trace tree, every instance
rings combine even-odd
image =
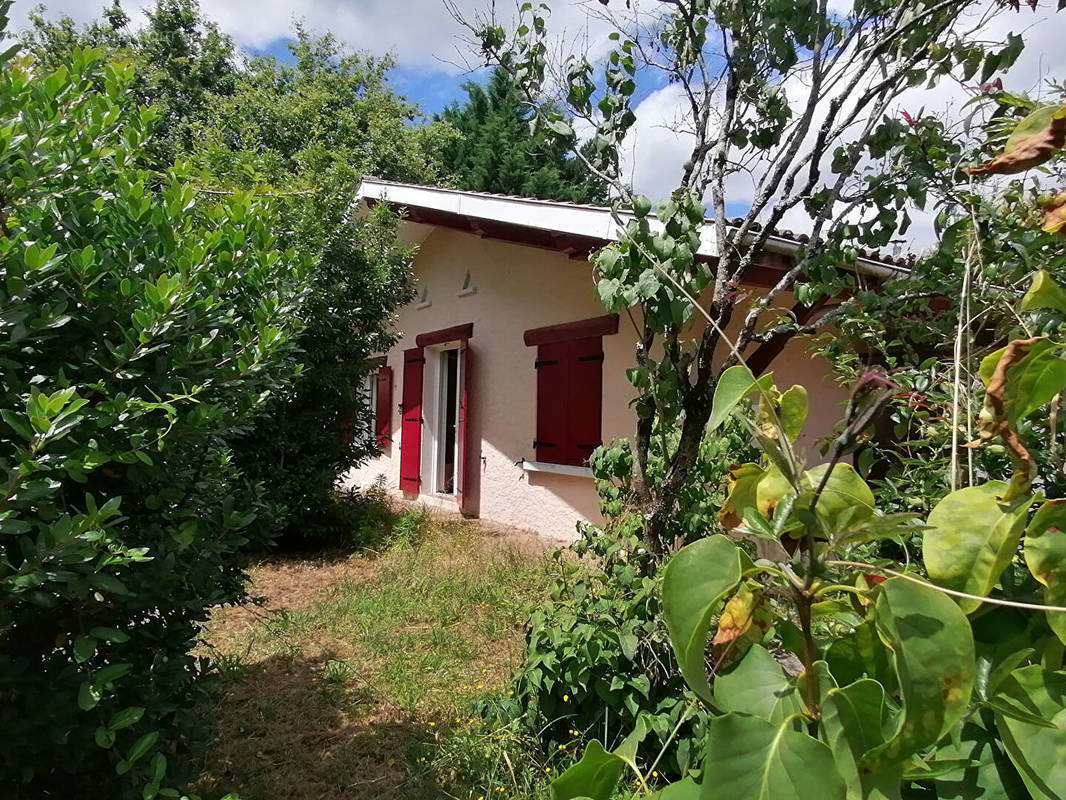
[[[521,88],[506,70],[499,68],[493,70],[486,85],[468,81],[463,87],[468,96],[467,102],[446,108],[439,118],[463,134],[444,147],[442,156],[447,167],[456,173],[460,187],[466,189],[576,202],[602,201],[606,196],[606,183],[586,169],[581,160],[569,155],[566,145],[534,128],[535,111],[526,100]]]
[[[246,436],[237,453],[238,464],[264,483],[276,504],[276,523],[302,538],[332,532],[329,498],[338,476],[378,450],[371,426],[346,424],[369,414],[360,388],[371,367],[371,357],[390,348],[395,335],[391,329],[395,308],[412,297],[408,249],[396,244],[394,225],[383,208],[363,222],[351,219],[350,209],[359,181],[365,173],[401,180],[432,182],[443,178],[440,150],[453,134],[446,124],[418,125],[419,109],[394,93],[386,78],[393,61],[348,52],[331,36],[316,37],[297,27],[292,66],[270,57],[253,59],[239,77],[232,94],[213,96],[205,122],[197,128],[197,145],[189,155],[205,184],[215,187],[253,187],[265,193],[279,194],[286,223],[280,235],[287,244],[315,257],[314,277],[303,305],[305,327],[298,340],[305,368],[289,393],[272,401],[267,415]]]
[[[634,453],[634,500],[644,512],[646,546],[659,553],[676,538],[670,521],[699,451],[721,375],[757,349],[824,328],[856,302],[854,296],[828,309],[823,301],[851,290],[863,281],[847,269],[864,248],[885,246],[908,225],[907,203],[920,201],[923,187],[885,164],[885,154],[906,136],[906,122],[888,113],[906,87],[937,84],[961,64],[973,63],[989,76],[1018,57],[1018,42],[980,44],[978,33],[1000,6],[970,0],[857,2],[844,14],[830,8],[825,0],[802,4],[709,3],[705,0],[676,0],[648,11],[602,11],[614,41],[598,84],[596,67],[581,53],[560,64],[548,59],[546,6],[523,3],[521,25],[511,34],[488,16],[464,21],[475,33],[485,55],[520,78],[530,99],[546,102],[542,125],[574,146],[579,141],[562,108],[590,130],[588,144],[574,151],[617,192],[620,241],[595,255],[599,295],[609,310],[636,309],[640,334],[631,379],[638,392]],[[673,195],[651,215],[652,202],[632,195],[618,180],[622,145],[637,119],[632,102],[639,80],[678,86],[691,148]],[[810,239],[764,295],[746,304],[738,290],[766,254],[770,240],[786,216],[807,218]],[[677,444],[664,454],[663,479],[649,480],[649,455],[654,440],[667,440],[674,426],[680,427]],[[730,220],[731,194],[741,175],[750,175],[754,186],[741,219]],[[717,254],[711,264],[696,257],[708,199]],[[978,12],[972,30],[961,30],[963,11]],[[697,314],[703,328],[693,338],[686,326]],[[562,87],[555,97],[545,95],[548,85]],[[729,339],[722,333],[733,324],[738,332]]]
[[[237,72],[237,61],[232,39],[201,14],[198,0],[156,0],[154,7],[146,12],[147,24],[142,28],[130,31],[129,18],[117,1],[103,11],[103,18],[79,29],[71,18],[65,17],[52,21],[44,18],[44,6],[37,6],[30,16],[30,27],[19,36],[22,44],[44,67],[55,68],[68,62],[74,49],[84,47],[102,47],[116,58],[131,58],[135,63],[134,91],[140,102],[154,106],[160,111],[160,123],[145,156],[149,168],[164,170],[172,165],[178,153],[191,148],[194,125],[203,117],[208,96],[230,94],[233,90]]]
[[[0,74],[0,276],[0,547],[0,722],[5,732],[0,774],[6,793],[17,798],[61,796],[154,797],[171,782],[166,758],[196,726],[206,662],[191,653],[211,606],[242,600],[246,577],[235,556],[248,542],[253,519],[267,511],[259,489],[235,468],[232,445],[296,373],[295,338],[301,327],[298,306],[311,264],[302,255],[278,247],[279,218],[247,193],[217,196],[195,189],[186,169],[157,174],[141,168],[158,112],[137,102],[132,64],[107,62],[102,51],[74,48],[57,68],[5,52]],[[0,3],[0,29],[11,3]]]
[[[213,191],[250,190],[273,197],[283,221],[277,232],[284,245],[311,255],[317,264],[303,307],[305,326],[298,339],[304,370],[286,395],[272,398],[269,411],[248,431],[235,456],[242,469],[262,482],[275,505],[271,517],[275,531],[287,528],[306,536],[331,530],[329,499],[338,476],[377,450],[370,426],[347,424],[366,415],[361,387],[374,355],[390,347],[393,311],[410,297],[409,251],[395,244],[390,220],[382,208],[362,223],[349,218],[351,202],[363,174],[420,182],[439,182],[447,176],[440,154],[455,132],[444,122],[424,124],[418,108],[395,93],[387,80],[393,60],[350,52],[331,35],[317,37],[298,25],[291,46],[293,64],[262,56],[237,65],[231,41],[202,15],[195,0],[158,0],[145,28],[131,31],[124,15],[112,9],[103,20],[79,29],[67,18],[51,24],[38,15],[23,40],[48,63],[60,65],[79,44],[99,44],[118,58],[129,58],[145,70],[135,87],[141,98],[161,107],[159,146],[144,153],[146,167],[163,170],[179,159],[190,162],[203,189]]]
[[[996,443],[1013,463],[1009,481],[970,475],[968,484],[939,499],[921,527],[913,524],[916,513],[879,514],[877,498],[853,467],[840,462],[848,438],[838,438],[828,463],[806,471],[787,445],[801,430],[806,411],[769,382],[737,364],[722,374],[712,413],[715,426],[733,415],[761,442],[765,454],[757,463],[742,464],[722,509],[723,525],[737,535],[795,542],[791,557],[753,562],[732,540],[716,535],[683,547],[666,566],[662,590],[663,613],[684,681],[710,708],[701,781],[688,775],[664,793],[696,797],[822,796],[861,800],[883,797],[1058,797],[1066,776],[1062,737],[1054,721],[1065,714],[1066,548],[1062,526],[1065,499],[1047,495],[1060,479],[1041,471],[1039,449],[1052,449],[1055,443],[1026,441],[1024,429],[1066,390],[1065,293],[1045,268],[1029,275],[1028,289],[1017,302],[1007,286],[998,286],[999,301],[1011,304],[1014,318],[1004,344],[985,355],[978,370],[984,400],[970,448]],[[1022,98],[1030,112],[1023,117],[994,115],[986,129],[1003,133],[986,163],[971,159],[968,175],[1016,175],[1060,157],[1066,141],[1066,104],[1035,104]],[[609,791],[628,765],[645,781],[636,754],[647,727],[641,725],[613,754],[591,745],[580,762],[557,779],[552,788],[568,797]],[[1061,235],[1062,190],[1039,201],[1042,213],[1017,216],[1008,201],[996,231],[1014,252],[1046,256],[1044,234]],[[846,417],[852,434],[859,434],[898,386],[869,372],[855,386]],[[887,563],[872,556],[877,542],[921,539],[920,565]],[[791,672],[762,646],[771,630],[802,667]],[[814,600],[836,595],[842,613],[819,625],[814,618]],[[713,666],[707,670],[706,643],[714,615],[718,615]],[[964,226],[969,254],[981,250],[983,232]],[[757,416],[742,403],[749,393],[760,396]],[[971,324],[963,296],[959,328]],[[993,208],[982,204],[983,220],[991,227]],[[800,621],[793,631],[789,605]]]

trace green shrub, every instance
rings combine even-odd
[[[692,741],[698,741],[704,713],[695,706],[678,669],[662,619],[660,600],[660,557],[643,548],[641,532],[642,518],[632,501],[632,458],[628,442],[597,450],[591,460],[606,526],[580,525],[580,537],[571,547],[553,553],[558,575],[546,600],[529,619],[525,658],[513,681],[512,695],[485,711],[537,732],[547,753],[573,744],[576,739],[593,738],[613,747],[632,731],[642,713],[650,721],[651,735],[663,752],[657,769],[664,774],[684,774],[693,755]],[[699,538],[717,530],[717,512],[724,498],[729,464],[727,453],[743,456],[752,450],[735,426],[729,426],[720,436],[703,442],[699,461],[690,473],[671,532],[680,540]],[[651,469],[661,469],[662,458],[652,458]]]
[[[131,68],[103,62],[99,51],[81,50],[52,72],[8,55],[0,74],[0,415],[0,723],[4,733],[0,779],[10,797],[152,797],[166,778],[167,758],[191,731],[204,661],[189,654],[209,607],[241,598],[245,577],[232,555],[248,542],[245,531],[261,508],[260,491],[235,468],[229,449],[272,393],[292,378],[296,307],[308,268],[299,257],[276,249],[272,214],[245,195],[218,197],[199,193],[184,182],[180,170],[161,176],[137,168],[156,115],[130,99]]]

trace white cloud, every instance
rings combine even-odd
[[[304,20],[314,31],[331,32],[354,48],[379,53],[393,51],[402,65],[459,72],[457,47],[468,55],[459,38],[465,31],[451,17],[442,0],[259,0],[201,0],[201,8],[207,17],[216,21],[241,47],[258,49],[290,34],[294,20]],[[585,33],[598,40],[602,38],[604,28],[596,19],[588,20],[589,5],[581,0],[577,2],[555,2],[550,26],[557,38],[580,47],[587,46]],[[111,0],[45,0],[49,17],[67,15],[82,22],[98,17],[100,11]],[[143,9],[154,6],[153,0],[123,0],[123,6],[136,23],[142,20]],[[16,0],[11,16],[17,28],[24,23],[28,12],[39,0]],[[456,4],[463,14],[472,16],[490,5],[489,0],[459,0]],[[496,4],[501,20],[508,21],[517,5],[509,0],[501,0]]]

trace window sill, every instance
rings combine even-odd
[[[580,477],[593,478],[592,468],[579,466],[559,464],[529,460],[522,460],[522,466],[523,470],[529,472],[542,472]]]

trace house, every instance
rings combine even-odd
[[[390,490],[412,500],[565,539],[574,539],[577,521],[601,519],[587,457],[600,443],[631,436],[635,424],[626,369],[634,363],[635,329],[628,314],[605,314],[598,300],[589,254],[616,237],[616,225],[608,208],[365,179],[358,192],[357,209],[383,202],[403,211],[402,236],[419,246],[413,266],[418,286],[417,299],[398,312],[399,343],[385,356],[370,387],[382,455],[346,476],[352,486],[368,486],[381,476]],[[846,392],[829,378],[829,364],[807,352],[803,340],[766,344],[752,358],[771,363],[778,384],[803,383],[812,397],[806,444],[829,432],[842,413]],[[751,292],[770,285],[787,266],[800,241],[788,236],[774,236],[766,262],[751,269]],[[869,256],[855,267],[877,278],[899,270],[898,262]],[[708,224],[698,256],[713,259],[713,232]]]

